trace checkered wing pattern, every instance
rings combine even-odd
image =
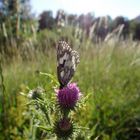
[[[72,50],[70,46],[64,41],[59,41],[57,47],[57,70],[58,80],[60,84],[60,88],[62,88],[67,85],[73,76],[76,69],[77,65],[80,61],[79,60],[79,55],[77,51]]]

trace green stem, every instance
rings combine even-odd
[[[64,118],[68,118],[68,117],[70,110],[65,110],[67,109],[63,110],[63,116]]]

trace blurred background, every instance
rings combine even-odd
[[[88,129],[81,130],[75,139],[80,140],[140,140],[140,41],[140,1],[136,0],[130,1],[120,0],[116,1],[110,0],[105,1],[101,0],[96,1],[92,0],[81,1],[79,0],[39,0],[0,0],[0,140],[41,140],[54,139],[54,136],[44,132],[35,126],[38,122],[30,111],[27,105],[28,99],[20,93],[27,94],[29,90],[40,86],[49,92],[45,95],[49,98],[53,94],[49,91],[51,88],[49,79],[38,74],[39,71],[49,73],[53,75],[57,78],[56,69],[56,45],[59,40],[66,40],[71,47],[79,52],[80,56],[80,62],[74,76],[73,81],[77,82],[84,96],[89,96],[83,106],[76,115],[74,114],[75,121],[81,126]]]

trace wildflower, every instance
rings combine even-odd
[[[65,87],[61,89],[58,90],[57,93],[58,104],[59,104],[61,108],[66,109],[74,109],[75,106],[81,95],[80,91],[76,84],[77,83],[71,83],[69,84]]]
[[[62,119],[56,122],[54,127],[54,131],[58,138],[67,138],[72,136],[73,130],[73,125],[69,118],[62,118]]]

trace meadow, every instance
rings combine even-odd
[[[48,102],[53,91],[50,86],[50,79],[37,73],[39,72],[52,74],[57,80],[56,65],[56,43],[62,38],[68,42],[73,48],[79,52],[80,56],[80,61],[72,81],[77,82],[83,95],[86,99],[74,115],[74,118],[76,122],[81,128],[75,139],[78,140],[140,140],[140,45],[138,42],[134,42],[130,40],[107,43],[103,42],[96,44],[85,37],[82,43],[72,36],[72,31],[66,28],[60,33],[55,30],[50,31],[48,30],[38,33],[30,38],[26,38],[19,48],[16,47],[16,43],[9,47],[8,51],[11,56],[5,54],[1,54],[1,77],[3,77],[3,81],[1,81],[1,101],[0,105],[1,109],[0,136],[0,140],[34,140],[45,139],[43,140],[51,139],[49,140],[55,139],[55,136],[46,135],[45,137],[41,138],[41,131],[33,125],[34,116],[28,110],[28,100],[22,93],[28,94],[29,89],[33,89],[37,87],[42,87],[46,89],[46,97],[48,97]]]

